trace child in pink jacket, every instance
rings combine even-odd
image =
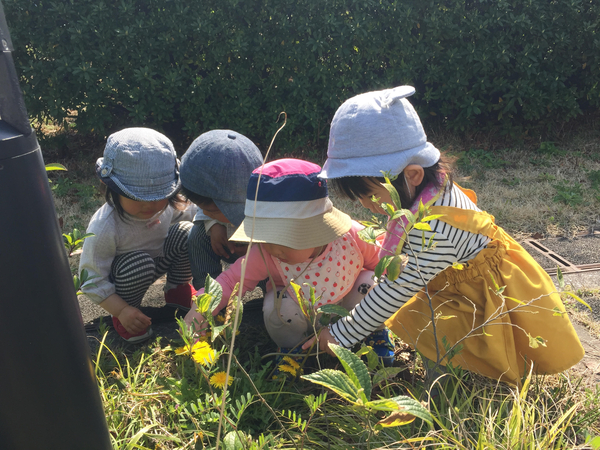
[[[317,164],[295,159],[281,159],[261,166],[252,173],[248,187],[244,221],[231,238],[232,241],[250,242],[251,237],[255,244],[250,251],[242,288],[244,293],[254,289],[259,281],[269,277],[263,308],[265,325],[270,336],[283,352],[289,352],[312,333],[311,325],[301,310],[290,282],[300,285],[306,298],[310,296],[310,286],[319,298],[314,308],[329,303],[339,304],[350,310],[362,299],[372,285],[373,270],[379,261],[379,247],[362,241],[358,236],[362,226],[334,207],[328,196],[326,181],[318,178],[321,169]],[[236,284],[241,281],[241,258],[215,279],[223,289],[222,302],[213,314],[225,307]],[[387,328],[375,332],[365,340],[389,364],[393,359],[393,345]],[[185,319],[188,324],[200,325],[205,321],[193,306]],[[281,298],[281,305],[276,300],[276,296],[271,287],[274,283]]]

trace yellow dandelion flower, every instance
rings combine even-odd
[[[225,321],[225,316],[221,314],[220,314],[215,317],[216,321],[220,323],[224,323]]]
[[[290,374],[295,377],[297,374],[297,369],[289,365],[282,364],[278,366],[279,371],[282,372],[286,372]]]
[[[194,353],[196,350],[206,344],[206,338],[203,337],[203,338],[196,342],[191,348],[188,345],[181,347],[175,349],[175,354],[178,355],[185,355]]]
[[[284,361],[290,365],[292,367],[296,369],[296,370],[300,368],[300,364],[293,358],[288,356],[284,356],[286,357],[283,357],[283,361]]]
[[[226,372],[222,371],[220,371],[211,376],[210,380],[210,384],[215,387],[223,389],[225,385],[226,376]],[[233,381],[233,377],[229,377],[227,384],[231,385]]]
[[[194,345],[192,356],[195,361],[205,366],[212,364],[215,360],[216,356],[216,352],[208,343],[204,342],[199,342]]]

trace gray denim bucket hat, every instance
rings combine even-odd
[[[212,130],[197,137],[182,157],[181,172],[180,178],[184,188],[198,195],[211,198],[219,209],[232,224],[237,227],[241,224],[245,216],[244,212],[247,186],[253,170],[263,164],[262,154],[255,144],[246,137],[239,133],[231,130]]]
[[[440,157],[440,151],[428,141],[420,120],[414,108],[406,98],[414,94],[416,90],[411,86],[400,86],[392,89],[368,92],[351,98],[342,104],[336,112],[331,124],[327,154],[328,158],[319,177],[328,179],[352,176],[361,176],[382,177],[382,171],[390,171],[393,176],[403,171],[409,164],[416,164],[427,168],[437,163]]]
[[[179,163],[172,142],[164,135],[154,130],[146,128],[127,128],[109,136],[105,148],[103,157],[98,159],[96,163],[96,172],[101,181],[105,183],[110,189],[124,196],[137,201],[156,201],[170,198],[180,190],[179,173]]]

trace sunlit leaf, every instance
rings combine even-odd
[[[431,227],[429,224],[425,223],[416,223],[415,225],[414,223],[414,228],[418,230],[425,231],[431,231]]]
[[[359,398],[359,389],[346,374],[340,371],[331,369],[324,369],[312,374],[300,376],[302,378],[332,390],[346,400],[355,404]]]
[[[534,349],[539,348],[539,346],[547,347],[546,346],[546,340],[544,339],[540,336],[534,337],[529,334],[528,335],[529,343],[529,347],[530,347]]]
[[[526,303],[517,299],[511,297],[505,296],[506,297],[503,297],[507,299],[515,302],[522,305],[525,305]]]
[[[585,306],[591,311],[592,309],[589,304],[576,295],[572,292],[568,291],[565,291],[564,294],[574,299],[580,303]]]
[[[394,411],[386,417],[378,422],[377,421],[377,425],[381,425],[383,427],[393,427],[405,425],[410,423],[414,421],[416,417],[409,413],[398,411]]]
[[[386,270],[395,255],[386,255],[381,258],[374,271],[374,273],[375,277],[379,279]]]
[[[560,266],[557,266],[557,278],[558,284],[561,289],[563,289],[565,285],[563,274],[560,268]]]
[[[388,182],[384,183],[383,184],[383,185],[388,191],[396,209],[397,209],[401,208],[401,204],[400,197],[395,187],[390,183],[388,178]]]
[[[357,387],[362,389],[361,396],[364,402],[368,401],[370,397],[372,388],[371,381],[367,368],[360,358],[351,351],[335,344],[330,344],[330,349],[333,351],[340,361],[348,376]]]
[[[430,215],[425,217],[420,221],[424,222],[427,222],[438,219],[439,218],[445,216],[444,214],[433,214],[435,215]]]
[[[387,270],[387,278],[391,281],[395,281],[399,276],[406,265],[408,259],[408,255],[393,255],[388,265]]]
[[[56,170],[67,171],[66,167],[58,163],[52,163],[45,165],[46,172],[47,171],[54,171]]]
[[[317,312],[321,313],[330,314],[335,314],[339,316],[344,317],[349,315],[349,311],[347,309],[340,305],[336,304],[324,304],[317,309]]]
[[[391,406],[389,402],[390,400],[396,403],[396,407],[395,410],[404,413],[410,414],[432,425],[433,420],[431,415],[427,409],[418,401],[408,396],[398,396],[390,399],[385,399],[369,402],[369,405],[375,405],[374,409],[385,411],[393,411],[393,409],[388,409],[388,406]]]

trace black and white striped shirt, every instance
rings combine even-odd
[[[330,327],[331,334],[343,347],[349,347],[360,341],[379,327],[441,271],[456,262],[465,263],[473,258],[489,243],[490,239],[484,235],[475,234],[458,229],[438,220],[429,221],[432,231],[411,230],[402,252],[409,257],[408,264],[396,281],[392,282],[384,279],[370,291],[360,303],[351,311],[350,315],[341,319]],[[435,202],[435,206],[449,206],[477,211],[481,211],[459,188],[454,185]],[[423,232],[427,243],[432,236],[436,247],[422,253]],[[421,276],[417,271],[417,262]],[[416,259],[412,252],[416,253]]]

